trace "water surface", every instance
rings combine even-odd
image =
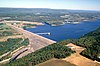
[[[35,28],[29,28],[25,30],[27,30],[34,33],[41,33],[50,32],[51,34],[52,35],[48,35],[44,34],[46,35],[40,35],[50,39],[57,41],[66,40],[64,39],[78,38],[83,35],[89,32],[94,30],[99,27],[100,27],[100,20],[95,20],[97,21],[92,21],[82,22],[79,24],[66,24],[59,26],[51,26],[47,24],[46,24],[42,26],[38,26]]]

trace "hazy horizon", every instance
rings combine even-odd
[[[62,1],[58,0],[60,1],[56,0],[1,0],[0,3],[0,8],[42,8],[57,9],[63,9],[78,10],[87,10],[100,11],[100,7],[98,6],[100,6],[99,2],[100,4],[100,0],[60,0]]]
[[[16,8],[21,9],[51,9],[53,8],[23,8],[19,7],[21,8],[17,7],[0,7],[1,8],[7,8],[18,9]],[[82,11],[95,11],[99,12],[100,10],[88,10],[76,9],[53,9],[55,10],[75,10],[79,11],[77,10]]]

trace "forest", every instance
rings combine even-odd
[[[86,48],[85,50],[80,53],[82,55],[90,59],[95,60],[100,62],[100,27],[95,30],[86,34],[83,36],[77,39],[70,39],[59,42],[57,43],[64,45],[65,45],[69,43],[73,43],[79,46]]]
[[[73,43],[79,46],[86,48],[86,49],[81,52],[80,54],[88,58],[93,60],[100,61],[100,57],[99,59],[100,53],[100,43],[99,45],[100,41],[100,28],[99,28],[95,30],[86,34],[83,36],[77,39],[70,39],[64,40],[48,46],[36,51],[35,52],[28,55],[20,59],[13,61],[12,61],[9,63],[3,66],[33,66],[46,61],[52,58],[57,58],[59,59],[64,58],[71,55],[71,54],[75,52],[76,51],[73,51],[69,48],[64,45],[67,45],[69,43]]]
[[[58,58],[59,59],[64,58],[71,55],[71,54],[75,52],[73,51],[69,48],[65,46],[58,44],[55,43],[55,44],[50,45],[41,49],[36,51],[33,53],[29,54],[26,56],[20,59],[13,61],[10,62],[10,63],[3,65],[6,66],[33,66],[37,64],[41,63],[48,60],[52,58]]]
[[[9,38],[8,40],[4,42],[0,42],[0,56],[4,54],[5,53],[10,52],[12,52],[18,48],[22,46],[27,46],[29,44],[29,40],[26,38],[27,39],[17,38]],[[9,57],[8,56],[10,57],[10,54],[9,56],[10,53],[7,55],[7,56],[0,58],[0,61],[5,59]]]
[[[8,40],[4,42],[0,42],[0,55],[6,52],[14,50],[21,46],[29,44],[28,41],[28,39],[24,39],[24,40],[21,38],[16,38],[12,39],[14,38],[9,38]]]
[[[96,29],[96,30],[89,33],[80,38],[78,42],[76,43],[78,44],[84,47],[86,47],[86,50],[82,51],[81,55],[82,55],[93,60],[99,61],[100,63],[100,28]],[[82,44],[83,44],[84,45],[82,45]]]

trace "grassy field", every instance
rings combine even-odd
[[[11,28],[5,24],[1,23],[0,26],[0,30],[11,30]]]
[[[53,58],[53,59],[47,61],[39,64],[35,66],[77,66],[75,65],[70,63],[63,60]]]
[[[7,37],[8,39],[10,35],[10,37],[13,36],[22,35],[20,34],[14,30],[10,28],[10,27],[3,23],[0,23],[0,43],[2,41],[6,41]]]
[[[1,23],[0,26],[0,37],[9,36],[14,35],[15,32],[8,26],[5,24]]]

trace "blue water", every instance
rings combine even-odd
[[[51,26],[47,24],[46,24],[42,26],[38,26],[35,28],[29,28],[25,30],[27,30],[34,33],[40,33],[49,32],[52,34],[50,35],[40,35],[50,39],[57,41],[66,40],[64,39],[78,38],[87,33],[94,30],[99,27],[100,27],[100,20],[95,20],[97,21],[92,21],[82,22],[79,24],[67,24],[59,26]]]

